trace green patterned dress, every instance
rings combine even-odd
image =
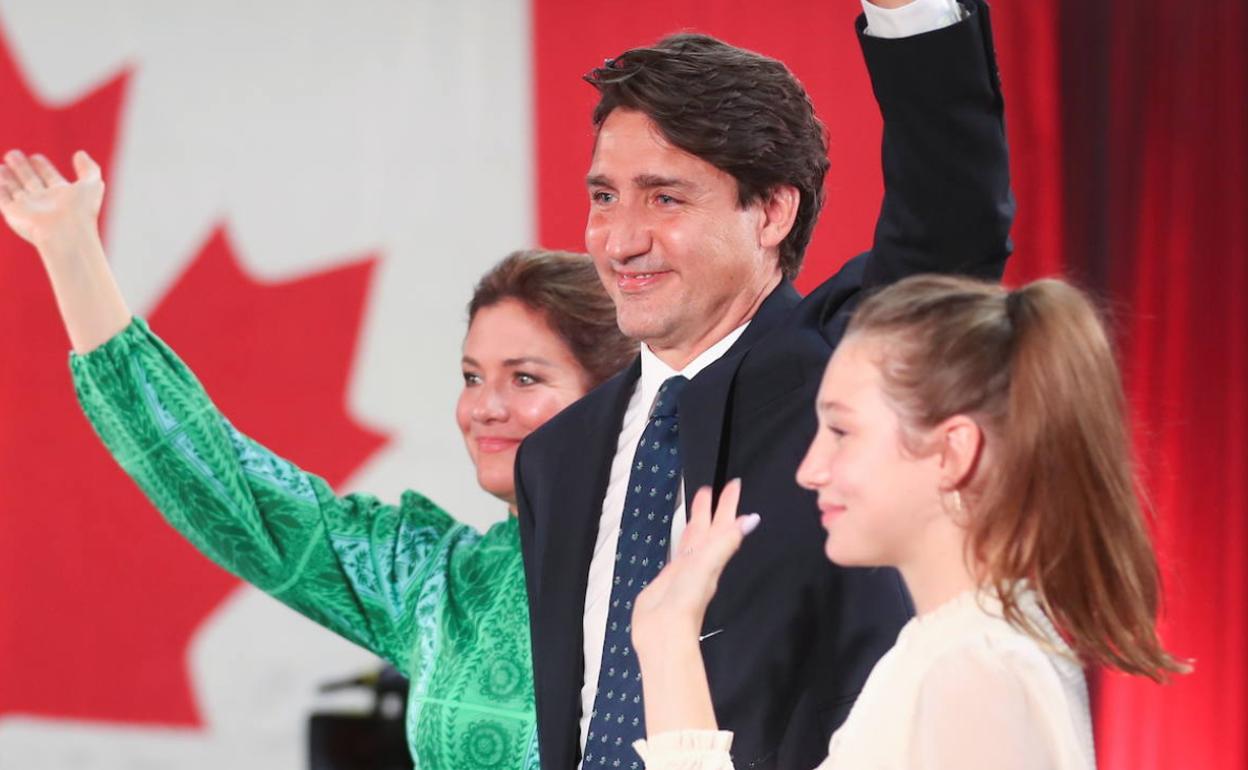
[[[538,768],[527,603],[516,520],[512,516],[482,534],[455,520],[422,495],[406,491],[397,507],[364,495],[336,496],[326,482],[297,468],[240,433],[217,410],[192,373],[138,317],[127,328],[90,354],[71,356],[70,364],[80,404],[109,451],[172,525],[213,561],[317,622],[389,660],[411,678],[406,730],[416,768]]]

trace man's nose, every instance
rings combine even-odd
[[[604,247],[605,255],[614,262],[623,263],[635,257],[649,253],[652,243],[652,234],[650,224],[645,214],[636,210],[631,206],[616,208],[605,225],[606,229]]]

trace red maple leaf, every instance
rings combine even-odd
[[[34,251],[5,228],[0,230],[0,447],[0,488],[5,509],[0,514],[0,715],[16,713],[98,720],[185,725],[200,723],[186,670],[187,647],[196,628],[238,581],[204,559],[167,526],[105,452],[76,406],[66,362],[67,343],[48,285]],[[177,349],[239,429],[338,484],[385,443],[384,437],[359,426],[347,415],[344,397],[373,258],[360,259],[345,267],[286,283],[266,285],[250,280],[237,265],[224,232],[217,230],[149,318],[153,328]],[[0,31],[0,147],[42,151],[64,166],[75,148],[84,148],[100,162],[107,180],[128,76],[123,72],[63,109],[46,106],[28,89]]]

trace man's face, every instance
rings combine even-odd
[[[627,335],[645,343],[677,369],[748,318],[779,279],[777,247],[769,238],[765,204],[738,205],[736,180],[713,165],[670,144],[647,116],[635,110],[615,109],[600,126],[587,182],[591,201],[584,239],[603,283],[616,304],[619,327]]]

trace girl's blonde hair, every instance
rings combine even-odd
[[[973,418],[984,433],[983,455],[961,491],[968,500],[968,557],[1000,596],[1007,620],[1029,633],[1041,636],[1020,610],[1017,593],[1021,580],[1035,588],[1042,608],[1082,661],[1160,680],[1168,673],[1189,669],[1164,650],[1156,633],[1161,585],[1134,478],[1122,383],[1107,332],[1091,301],[1075,287],[1058,280],[1038,280],[1012,292],[993,284],[942,276],[918,276],[899,282],[862,302],[846,332],[883,340],[880,365],[886,395],[901,416],[904,442],[913,448],[916,434],[958,414]]]

